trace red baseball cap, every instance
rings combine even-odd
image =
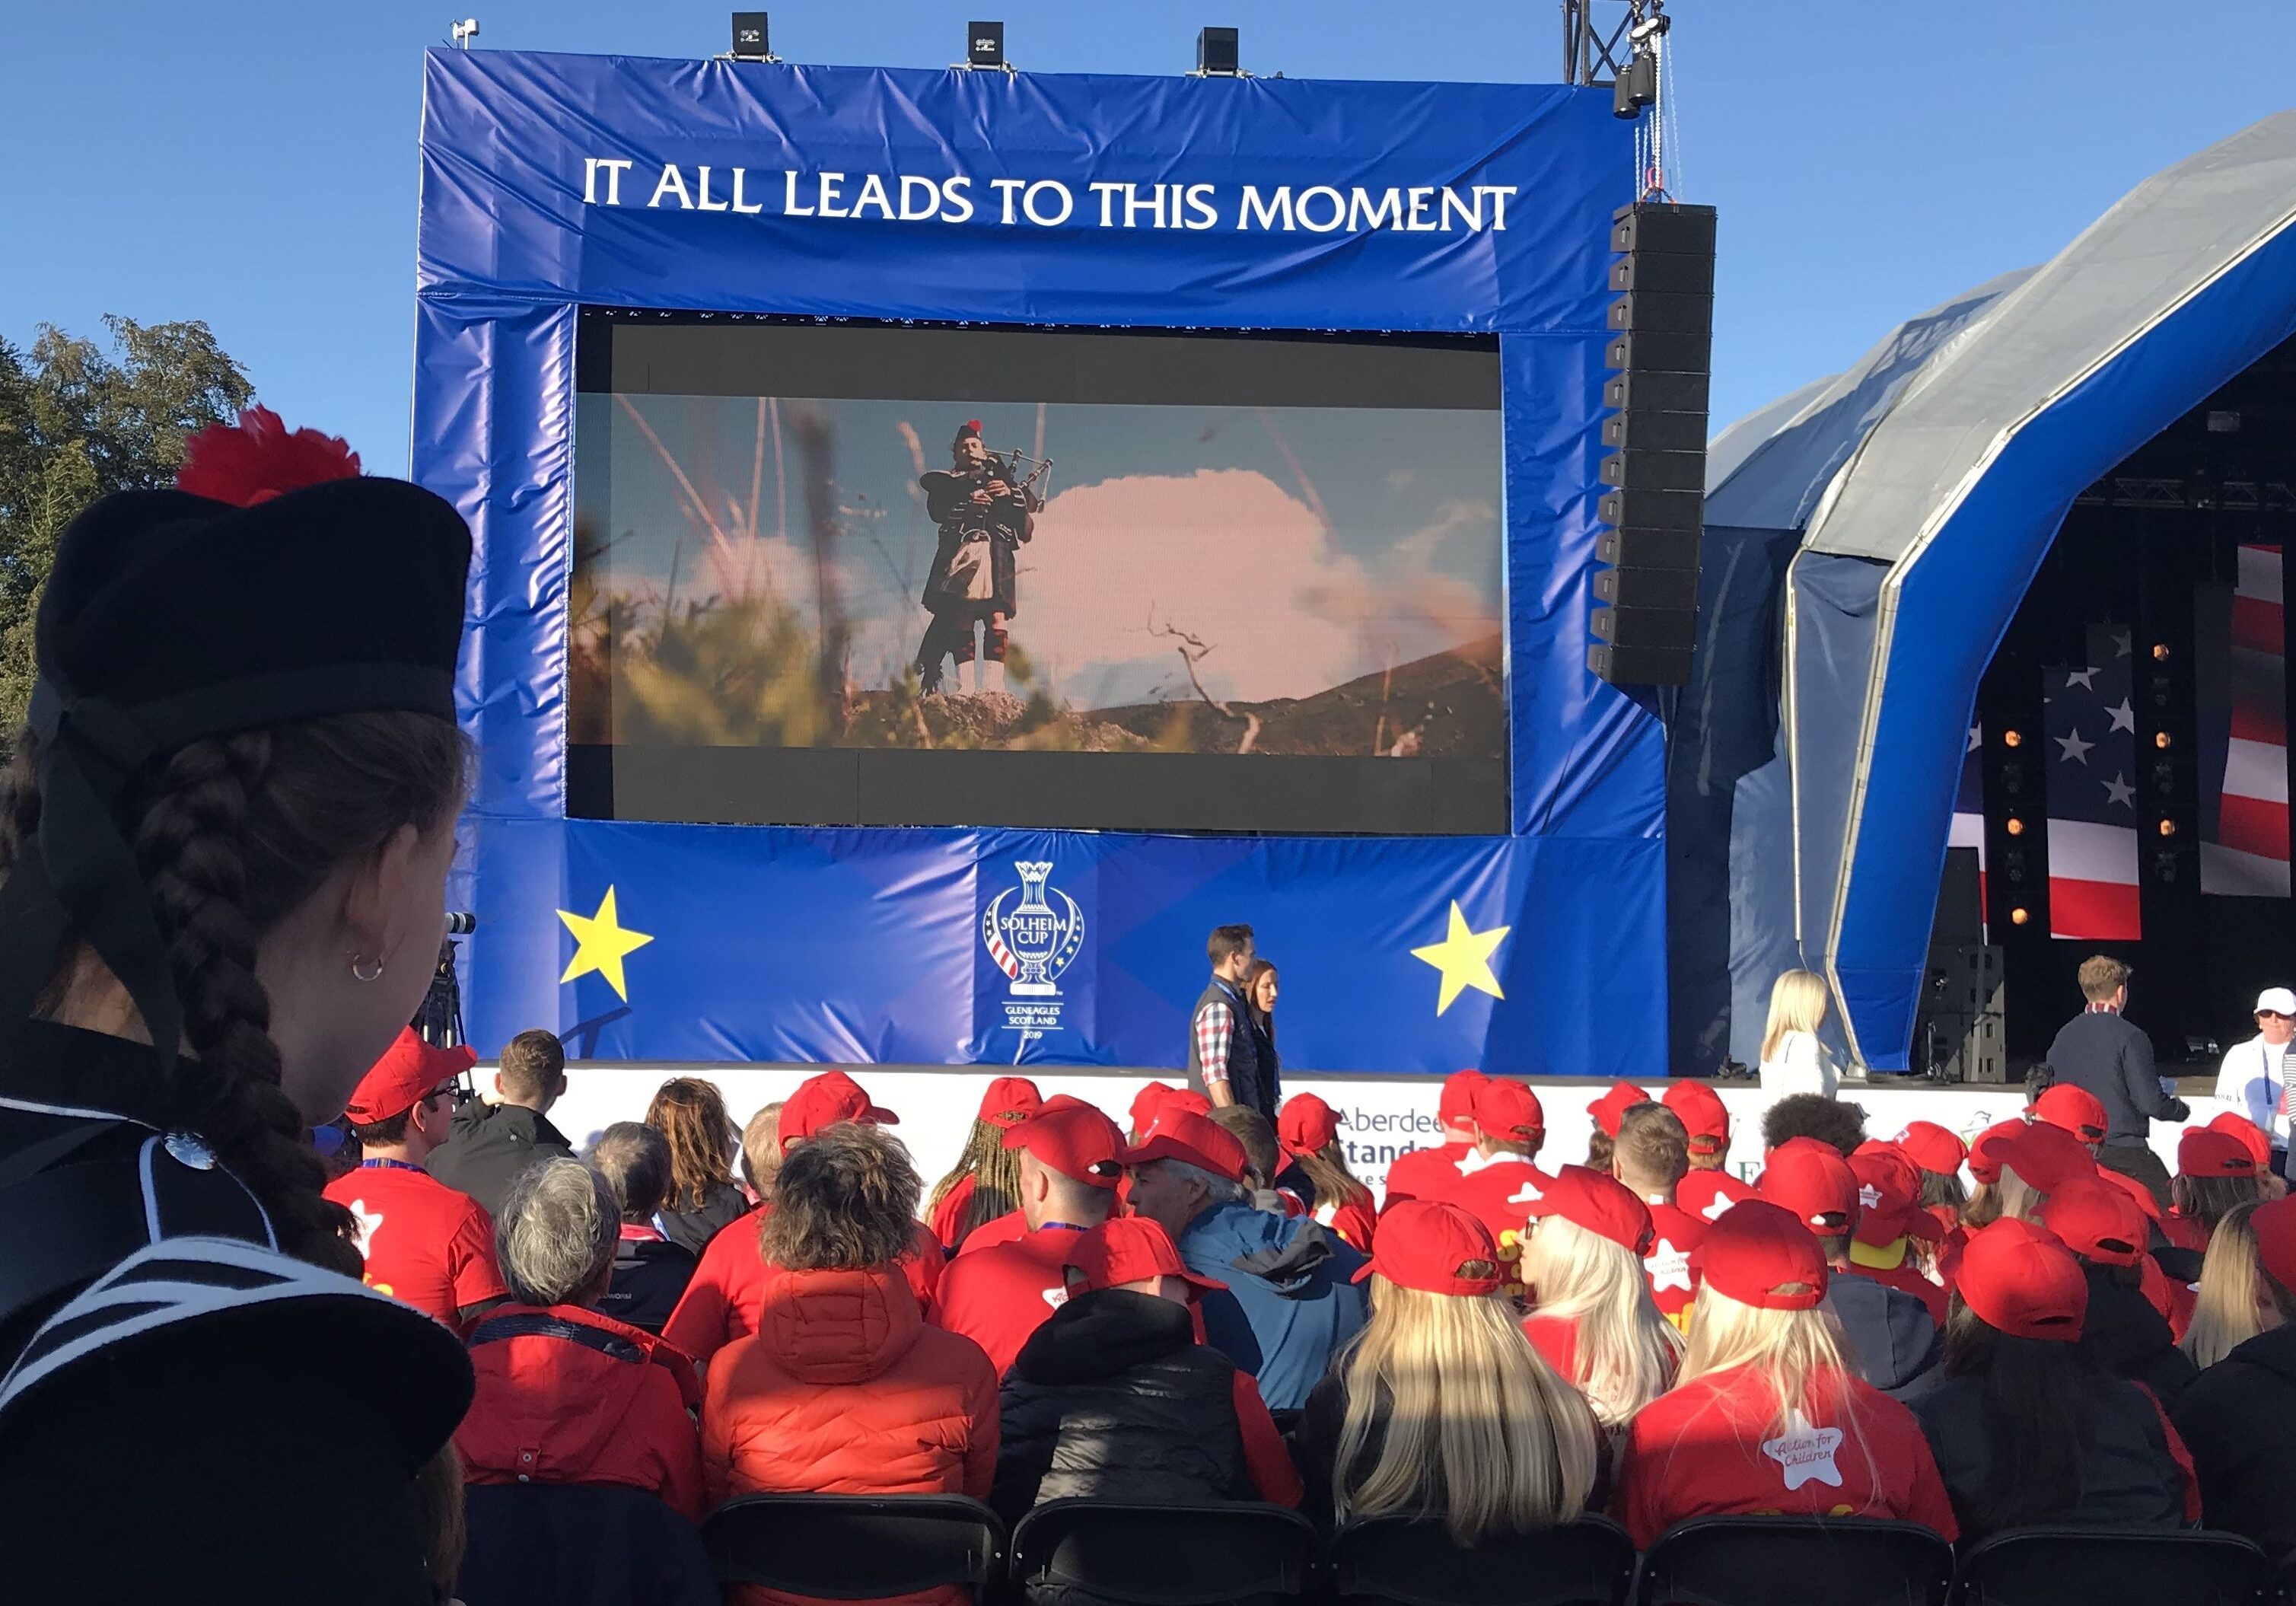
[[[1631,1191],[1613,1178],[1584,1167],[1565,1164],[1526,1209],[1529,1217],[1557,1217],[1612,1241],[1639,1256],[1649,1248],[1655,1235],[1649,1207]]]
[[[1015,1127],[1042,1109],[1045,1100],[1035,1084],[1025,1077],[1000,1077],[992,1080],[985,1093],[978,1111],[979,1119],[1008,1128]]]
[[[2021,1118],[1998,1122],[1980,1134],[1967,1147],[1967,1165],[1972,1177],[1980,1184],[1994,1184],[1998,1183],[2000,1168],[1999,1145],[2025,1132],[2028,1124]]]
[[[1526,1083],[1505,1078],[1483,1077],[1472,1088],[1470,1111],[1472,1123],[1485,1134],[1496,1138],[1527,1140],[1540,1135],[1544,1130],[1543,1110],[1538,1098]]]
[[[1201,1115],[1209,1115],[1211,1107],[1208,1097],[1191,1089],[1176,1087],[1160,1082],[1151,1082],[1144,1085],[1134,1097],[1129,1109],[1132,1130],[1144,1133],[1160,1111],[1168,1107],[1185,1109]]]
[[[2046,1122],[2037,1122],[1990,1145],[1996,1166],[2012,1171],[2036,1191],[2047,1195],[2067,1181],[2095,1176],[2098,1168],[2094,1157],[2082,1142],[2063,1128]]]
[[[2225,1111],[2208,1123],[2210,1129],[2226,1133],[2238,1139],[2248,1148],[2259,1170],[2268,1169],[2271,1153],[2268,1135],[2250,1118],[2234,1111]]]
[[[1956,1134],[1934,1123],[1918,1120],[1909,1123],[1893,1140],[1921,1170],[1949,1176],[1957,1174],[1968,1155],[1968,1146]]]
[[[2080,1340],[2088,1299],[2087,1281],[2074,1253],[2054,1233],[2021,1219],[2005,1217],[1971,1235],[1964,1248],[1957,1271],[1955,1291],[1973,1314],[2001,1332],[2025,1338],[2070,1342]]]
[[[1338,1138],[1339,1118],[1327,1102],[1312,1094],[1301,1093],[1286,1096],[1281,1107],[1276,1126],[1279,1144],[1285,1156],[1293,1158],[1323,1149]]]
[[[1731,1206],[1758,1197],[1754,1188],[1739,1178],[1721,1170],[1697,1170],[1687,1173],[1676,1188],[1677,1207],[1708,1222],[1717,1218]]]
[[[1829,1271],[1816,1238],[1792,1211],[1758,1198],[1734,1205],[1715,1220],[1691,1257],[1693,1272],[1714,1291],[1757,1308],[1781,1310],[1811,1309],[1824,1301]]]
[[[1438,1114],[1439,1123],[1447,1126],[1465,1125],[1472,1118],[1472,1090],[1480,1083],[1487,1079],[1480,1069],[1462,1069],[1446,1078],[1439,1094]]]
[[[1127,1146],[1124,1134],[1104,1112],[1086,1102],[1057,1094],[1045,1102],[1037,1112],[1007,1131],[1002,1139],[1004,1148],[1027,1151],[1046,1166],[1070,1178],[1096,1187],[1114,1189],[1120,1179]]]
[[[2099,1167],[2094,1179],[2117,1189],[2131,1198],[2149,1221],[2157,1222],[2162,1220],[2162,1206],[2145,1184],[2122,1173]]]
[[[2049,1195],[2042,1209],[2044,1222],[2072,1252],[2097,1263],[2134,1267],[2144,1258],[2149,1235],[2145,1216],[2129,1193],[2098,1179],[2074,1179]]]
[[[1661,1102],[1681,1119],[1687,1134],[1691,1152],[1709,1155],[1723,1151],[1729,1146],[1730,1119],[1726,1107],[1718,1094],[1703,1081],[1685,1081],[1673,1084],[1665,1091]]]
[[[1497,1249],[1487,1226],[1475,1216],[1451,1204],[1435,1200],[1405,1199],[1380,1216],[1371,1258],[1352,1274],[1359,1282],[1374,1272],[1401,1286],[1429,1292],[1460,1297],[1485,1296],[1498,1291],[1504,1281]]]
[[[1189,1272],[1165,1229],[1152,1218],[1135,1216],[1115,1217],[1079,1235],[1070,1249],[1064,1266],[1072,1292],[1089,1292],[1166,1275],[1182,1278],[1197,1291],[1218,1291],[1228,1285]]]
[[[1855,1237],[1868,1247],[1882,1248],[1912,1236],[1933,1241],[1942,1236],[1941,1224],[1921,1205],[1922,1169],[1895,1143],[1870,1140],[1859,1147],[1848,1162],[1858,1185],[1859,1214]]]
[[[1762,1199],[1786,1209],[1807,1228],[1819,1233],[1837,1233],[1854,1230],[1859,1216],[1859,1184],[1849,1163],[1833,1147],[1813,1138],[1795,1136],[1770,1151],[1756,1189]],[[1839,1223],[1826,1220],[1838,1216]]]
[[[1620,1080],[1601,1097],[1588,1105],[1588,1112],[1600,1130],[1614,1139],[1619,1135],[1623,1112],[1637,1104],[1652,1102],[1645,1089]]]
[[[410,1028],[403,1028],[381,1058],[362,1077],[346,1104],[345,1115],[353,1126],[373,1126],[405,1113],[476,1064],[476,1053],[467,1045],[440,1049],[423,1043]]]
[[[2296,1194],[2263,1203],[2251,1214],[2250,1222],[2258,1240],[2259,1264],[2284,1291],[2296,1295]]]
[[[2236,1135],[2205,1127],[2185,1128],[2179,1137],[2177,1151],[2177,1174],[2188,1177],[2224,1176],[2253,1177],[2259,1168],[2250,1147]]]
[[[1175,1159],[1241,1184],[1249,1168],[1248,1157],[1240,1141],[1207,1116],[1168,1105],[1159,1110],[1138,1146],[1125,1151],[1121,1162],[1129,1168],[1160,1159]]]
[[[880,1125],[898,1125],[898,1118],[892,1111],[875,1105],[855,1080],[842,1070],[831,1070],[806,1079],[793,1091],[782,1108],[778,1137],[784,1151],[798,1143],[811,1138],[831,1125],[849,1121]]]
[[[2085,1143],[2100,1143],[2108,1133],[2109,1115],[2102,1102],[2085,1089],[2072,1084],[2057,1083],[2043,1091],[2033,1108],[2035,1119],[2067,1130]]]

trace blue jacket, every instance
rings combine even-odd
[[[1256,1378],[1265,1403],[1272,1411],[1300,1410],[1337,1348],[1365,1325],[1367,1292],[1352,1279],[1364,1257],[1308,1218],[1281,1217],[1238,1201],[1211,1206],[1191,1221],[1177,1246],[1191,1272],[1228,1283],[1226,1292],[1206,1292],[1201,1302],[1207,1342]]]

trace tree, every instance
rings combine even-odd
[[[231,419],[252,400],[253,388],[240,365],[221,349],[206,324],[196,320],[144,325],[124,317],[107,316],[105,342],[72,338],[51,325],[40,324],[28,354],[0,339],[0,746],[11,742],[23,717],[34,677],[33,620],[62,528],[91,502],[115,490],[168,487],[182,463],[184,438],[209,424]]]

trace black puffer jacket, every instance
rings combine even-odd
[[[1234,1405],[1234,1364],[1223,1355],[1195,1341],[1188,1307],[1172,1301],[1118,1288],[1072,1298],[1031,1335],[1005,1379],[1001,1396],[1001,1446],[990,1504],[1009,1524],[1045,1500],[1085,1496],[1152,1504],[1196,1504],[1258,1497],[1245,1459]]]
[[[2194,1526],[2199,1517],[2190,1476],[2172,1448],[2169,1427],[2159,1405],[2137,1386],[2109,1377],[2097,1395],[2095,1442],[2083,1466],[2079,1500],[2070,1508],[2034,1516],[2033,1522],[2161,1528]],[[1982,1493],[1996,1449],[1982,1412],[1984,1378],[1967,1376],[1942,1379],[1912,1405],[1934,1454],[1965,1542],[2002,1527],[2001,1519],[1989,1511]]]
[[[1849,1345],[1846,1357],[1855,1376],[1870,1386],[1909,1405],[1931,1386],[1943,1349],[1940,1331],[1919,1297],[1850,1272],[1836,1270],[1830,1280],[1823,1306],[1839,1320]]]
[[[2296,1327],[2283,1326],[2261,1333],[2237,1346],[2219,1363],[2201,1372],[2174,1407],[2173,1421],[2186,1442],[2198,1472],[2207,1526],[2239,1533],[2260,1545],[2276,1561],[2296,1552]]]
[[[2120,1283],[2112,1267],[2089,1265],[2086,1269],[2090,1297],[2084,1324],[2084,1342],[2106,1371],[2146,1387],[2165,1405],[2173,1405],[2198,1372],[2192,1361],[2177,1348],[2168,1323],[2138,1289]]]

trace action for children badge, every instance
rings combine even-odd
[[[1028,1044],[1060,1028],[1063,1005],[1059,981],[1081,950],[1086,922],[1076,900],[1049,883],[1054,866],[1046,861],[1015,861],[1020,886],[1003,889],[988,905],[981,917],[982,940],[990,958],[1007,979],[1004,1028],[1020,1034],[1013,1058],[1017,1063]]]

